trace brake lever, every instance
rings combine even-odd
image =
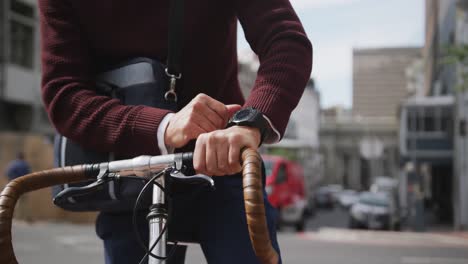
[[[200,174],[198,174],[190,176],[185,175],[183,172],[174,168],[170,171],[169,176],[173,178],[182,181],[180,182],[195,184],[209,184],[210,187],[214,189],[215,188],[215,184],[213,178],[206,175]]]
[[[60,192],[55,196],[53,200],[54,204],[60,203],[61,201],[66,200],[75,199],[73,198],[86,195],[102,190],[105,184],[115,178],[115,174],[108,172],[107,168],[101,168],[98,177],[97,175],[97,180],[85,186],[77,187],[70,187],[66,188]]]

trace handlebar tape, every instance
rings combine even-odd
[[[262,264],[277,264],[279,259],[277,252],[273,248],[269,235],[266,218],[266,213],[264,203],[262,180],[262,172],[261,168],[262,160],[260,154],[256,151],[252,149],[244,149],[241,154],[242,160],[243,189],[246,214],[250,238],[256,255]]]
[[[15,204],[22,194],[43,188],[55,185],[81,181],[88,179],[90,170],[89,166],[81,165],[77,165],[77,166],[58,168],[29,174],[18,178],[8,183],[0,194],[0,263],[5,264],[18,264],[17,260],[13,250],[11,233],[12,221]]]

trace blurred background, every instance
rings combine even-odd
[[[262,146],[268,176],[267,190],[269,201],[279,210],[279,237],[285,263],[468,263],[468,58],[468,0],[291,0],[314,47],[314,70],[299,105],[293,113],[284,138],[279,144]],[[53,167],[52,147],[54,131],[43,108],[40,93],[40,62],[38,13],[36,0],[2,0],[0,6],[0,168],[0,188],[8,181],[5,172],[9,163],[22,151],[33,172]],[[14,226],[14,243],[21,263],[53,263],[61,260],[70,263],[103,263],[101,244],[94,235],[94,213],[70,213],[52,206],[50,190],[42,190],[27,195],[20,208]],[[246,41],[239,26],[239,79],[246,97],[250,93],[259,63]],[[198,246],[190,246],[188,263],[205,263]]]

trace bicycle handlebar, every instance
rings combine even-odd
[[[159,156],[142,156],[132,159],[88,165],[78,165],[37,172],[20,177],[8,183],[0,194],[0,253],[0,263],[13,264],[18,263],[13,249],[11,231],[14,208],[18,199],[25,193],[56,185],[82,181],[96,178],[103,167],[110,172],[117,172],[123,176],[128,175],[140,175],[145,172],[157,172],[168,166],[174,166],[178,170],[184,165],[192,165],[193,153],[182,153]],[[250,149],[244,149],[241,156],[242,166],[244,201],[250,238],[255,252],[261,263],[278,263],[278,256],[271,243],[266,222],[261,174],[261,157],[257,151]]]

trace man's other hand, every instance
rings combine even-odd
[[[187,144],[190,140],[195,139],[201,134],[210,132],[225,128],[230,117],[236,112],[241,109],[241,105],[226,105],[204,94],[199,94],[187,105],[172,117],[169,122],[164,135],[164,141],[167,147],[174,148],[179,148]]]
[[[241,171],[240,158],[240,150],[245,147],[257,149],[261,139],[260,131],[256,128],[241,126],[234,126],[229,128],[202,134],[198,137],[194,153],[194,167],[197,173],[213,176],[231,175]]]

